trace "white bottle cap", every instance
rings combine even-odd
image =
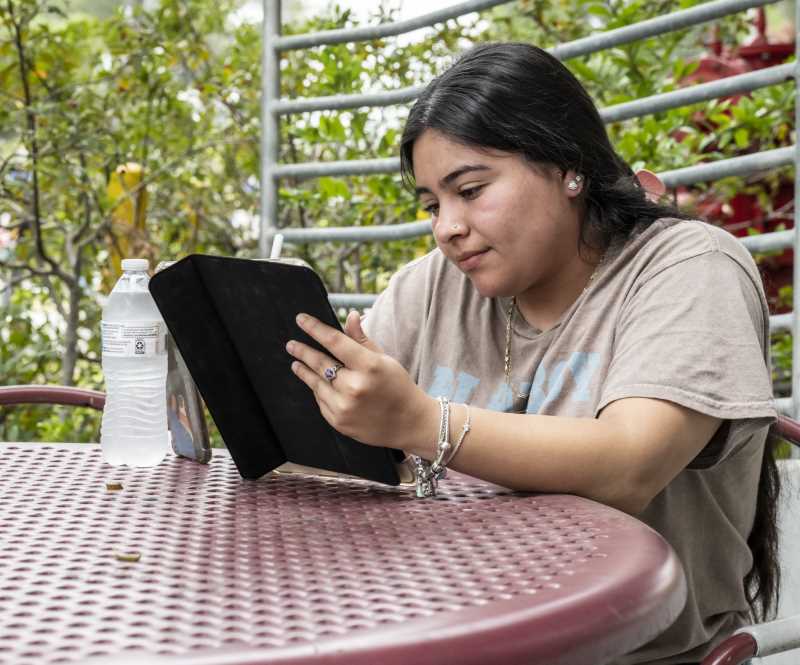
[[[147,271],[149,268],[149,261],[146,259],[123,259],[121,265],[123,271]]]

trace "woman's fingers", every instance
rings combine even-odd
[[[323,403],[330,405],[331,401],[336,399],[335,388],[332,384],[337,379],[341,380],[337,373],[346,371],[343,366],[324,354],[302,343],[291,341],[287,344],[287,349],[292,356],[296,358],[291,367],[292,371],[312,390],[318,403],[322,408]],[[325,371],[329,368],[334,368],[335,370],[332,380],[325,376]],[[330,422],[330,418],[325,418]]]
[[[302,362],[296,360],[292,363],[291,370],[316,394],[324,387],[323,382],[327,381],[319,374]]]
[[[332,382],[326,379],[303,362],[297,360],[292,363],[292,370],[312,391],[323,416],[328,423],[344,434],[353,436],[357,435],[357,430],[351,430],[355,415],[362,410],[357,400],[353,399],[352,391],[349,384],[343,384],[338,391],[334,384],[336,380],[343,380],[337,376]],[[348,371],[343,368],[338,371]]]
[[[298,314],[297,319],[298,326],[311,337],[323,346],[331,355],[339,359],[346,367],[357,369],[363,364],[364,354],[369,352],[365,348],[342,332],[320,321],[314,317],[306,314]]]
[[[361,317],[356,310],[351,310],[347,317],[344,328],[346,333],[349,337],[357,342],[362,346],[372,351],[381,353],[382,351],[366,334],[363,330],[361,323]]]
[[[335,365],[336,361],[326,354],[314,348],[300,342],[292,340],[287,343],[286,348],[291,355],[322,377],[326,369]]]
[[[398,431],[409,431],[408,408],[398,409],[397,404],[419,403],[417,391],[427,398],[415,385],[400,364],[381,353],[368,348],[370,343],[360,325],[357,315],[351,314],[347,323],[348,335],[309,316],[298,316],[298,324],[322,349],[294,340],[287,343],[287,351],[296,359],[292,364],[292,370],[313,392],[325,420],[340,432],[368,444],[386,445]],[[342,367],[325,378],[325,370],[337,366],[336,357],[342,363]]]
[[[340,426],[338,422],[337,414],[337,410],[331,406],[331,400],[335,401],[336,395],[328,381],[321,377],[307,366],[299,361],[292,362],[292,370],[313,392],[321,413],[325,420],[334,427]]]

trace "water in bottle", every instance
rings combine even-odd
[[[169,447],[169,434],[167,428],[166,393],[167,358],[165,340],[166,327],[148,289],[148,261],[144,259],[124,259],[122,263],[123,274],[114,287],[103,310],[102,323],[102,364],[106,385],[106,398],[101,427],[101,448],[105,461],[113,465],[150,466],[158,464],[164,457]]]

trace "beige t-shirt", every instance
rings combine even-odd
[[[651,503],[639,517],[665,537],[679,555],[687,575],[689,594],[685,608],[675,623],[657,639],[618,661],[618,665],[640,663],[674,664],[700,661],[720,639],[749,620],[742,580],[753,564],[746,540],[753,524],[761,459],[767,428],[776,415],[770,380],[768,312],[759,274],[749,252],[729,233],[702,222],[661,219],[607,254],[590,286],[564,314],[556,327],[541,333],[515,315],[512,346],[512,392],[504,379],[504,354],[509,298],[482,298],[465,275],[437,250],[398,270],[365,319],[365,331],[387,353],[398,360],[428,394],[499,411],[521,410],[535,414],[594,418],[610,402],[627,397],[647,397],[668,400],[727,421],[703,451]],[[531,392],[527,401],[513,395]]]

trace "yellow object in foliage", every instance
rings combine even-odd
[[[110,250],[111,272],[108,276],[111,287],[121,273],[121,261],[125,258],[150,258],[151,250],[148,240],[145,222],[147,203],[147,192],[144,183],[144,173],[141,165],[133,162],[128,162],[117,167],[111,176],[107,186],[107,193],[110,205],[111,227]]]

